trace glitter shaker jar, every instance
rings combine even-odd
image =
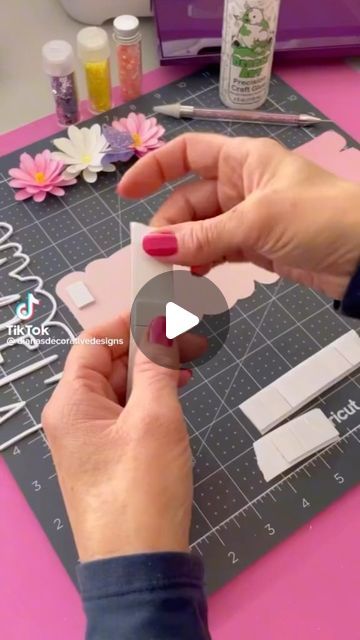
[[[78,56],[84,66],[86,78],[90,110],[95,113],[100,113],[108,110],[112,107],[110,68],[110,49],[108,37],[106,31],[99,27],[87,27],[80,30],[77,35],[77,48]]]
[[[51,89],[54,97],[56,114],[59,125],[64,126],[68,126],[79,122],[79,112],[77,91],[74,70],[74,56],[72,47],[68,42],[61,40],[54,40],[46,43],[42,48],[42,53],[43,67],[46,74],[50,77]]]
[[[116,43],[116,48],[121,95],[124,101],[132,100],[136,98],[141,94],[142,72],[141,36],[139,20],[135,16],[127,15],[121,15],[116,18],[113,23],[114,30],[113,37]]]

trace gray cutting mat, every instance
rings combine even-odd
[[[251,297],[236,304],[231,311],[230,333],[225,344],[214,359],[196,370],[193,381],[180,395],[189,428],[194,458],[195,495],[191,538],[193,550],[202,556],[206,565],[209,591],[218,588],[360,480],[360,435],[358,412],[351,400],[360,408],[360,377],[351,376],[311,405],[319,406],[336,421],[342,440],[287,475],[269,484],[264,482],[255,462],[251,444],[259,435],[238,409],[239,403],[357,324],[334,314],[330,301],[316,293],[284,281],[271,286],[258,285]],[[19,151],[0,160],[0,219],[14,226],[13,240],[21,243],[31,261],[25,272],[43,277],[46,291],[53,293],[58,280],[68,272],[84,268],[89,261],[110,255],[119,248],[119,222],[122,232],[122,245],[129,242],[129,220],[146,221],[175,186],[169,184],[157,195],[135,203],[121,200],[121,214],[114,187],[119,175],[102,174],[95,186],[80,182],[61,199],[49,198],[41,205],[31,202],[15,203],[13,190],[7,185],[7,170],[18,163]],[[7,451],[4,458],[68,572],[74,578],[76,554],[47,443],[41,431]],[[0,389],[0,408],[22,399],[26,401],[26,408],[0,426],[0,442],[39,422],[42,409],[53,389],[44,386],[44,380],[62,369],[68,348],[43,346],[40,355],[59,354],[59,360],[37,372]],[[335,126],[306,130],[297,128],[190,121],[185,122],[162,118],[169,139],[187,131],[214,131],[229,135],[272,136],[292,149],[330,128],[339,131]],[[140,98],[129,108],[150,114],[153,104],[182,100],[205,107],[219,107],[217,72],[211,69],[193,75]],[[268,111],[293,110],[322,115],[276,76],[272,81],[270,96],[265,106]],[[23,367],[25,363],[39,358],[39,353],[30,352],[18,344],[6,350],[0,372],[4,375]],[[7,251],[9,262],[0,268],[0,296],[16,292],[25,293],[24,284],[9,278],[9,267],[20,261]],[[81,327],[58,299],[56,318],[78,333]],[[116,108],[108,115],[94,119],[102,123],[128,113],[128,106]],[[50,146],[47,138],[26,148],[31,154]],[[48,310],[45,302],[32,323],[39,323]],[[13,308],[1,308],[1,318],[8,319],[13,316]],[[64,337],[64,331],[52,329],[51,336]],[[210,338],[215,341],[222,337],[214,334]],[[340,131],[352,145],[357,144]],[[0,226],[0,242],[4,231]]]

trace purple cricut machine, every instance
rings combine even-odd
[[[279,59],[339,57],[351,55],[360,55],[360,0],[282,0],[277,38],[276,54]],[[153,0],[153,9],[156,17],[160,49],[161,63],[185,61],[202,57],[208,61],[216,61],[220,53],[223,0]]]

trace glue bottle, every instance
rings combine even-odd
[[[45,73],[50,77],[51,89],[54,97],[56,114],[59,125],[64,126],[68,126],[79,122],[79,112],[77,90],[74,71],[75,65],[73,50],[71,45],[67,42],[63,40],[53,40],[46,43],[42,48],[42,54],[43,66]]]
[[[90,110],[95,113],[105,112],[111,108],[111,89],[110,66],[110,49],[108,36],[105,30],[99,27],[87,27],[80,30],[77,35],[77,46],[78,56],[84,66],[86,78]]]
[[[223,24],[220,77],[220,97],[223,103],[230,108],[249,109],[256,109],[264,103],[268,96],[280,4],[280,0],[225,0]]]
[[[124,101],[132,100],[136,98],[141,94],[142,68],[141,37],[139,20],[135,16],[129,15],[123,15],[116,17],[113,23],[114,30],[113,37],[116,44],[116,48],[121,95]]]

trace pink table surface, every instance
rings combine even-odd
[[[358,607],[360,589],[359,554],[360,526],[360,488],[355,488],[210,598],[210,622],[213,640],[279,640],[283,638],[294,640],[349,640],[360,638]],[[0,458],[0,635],[7,640],[80,640],[84,637],[85,623],[78,594],[3,461]],[[321,66],[286,68],[275,69],[282,78],[356,139],[360,139],[360,75],[340,62]],[[48,116],[0,137],[0,151],[4,154],[58,131],[54,116]],[[145,76],[144,91],[150,91],[192,71],[194,67],[165,67]]]

